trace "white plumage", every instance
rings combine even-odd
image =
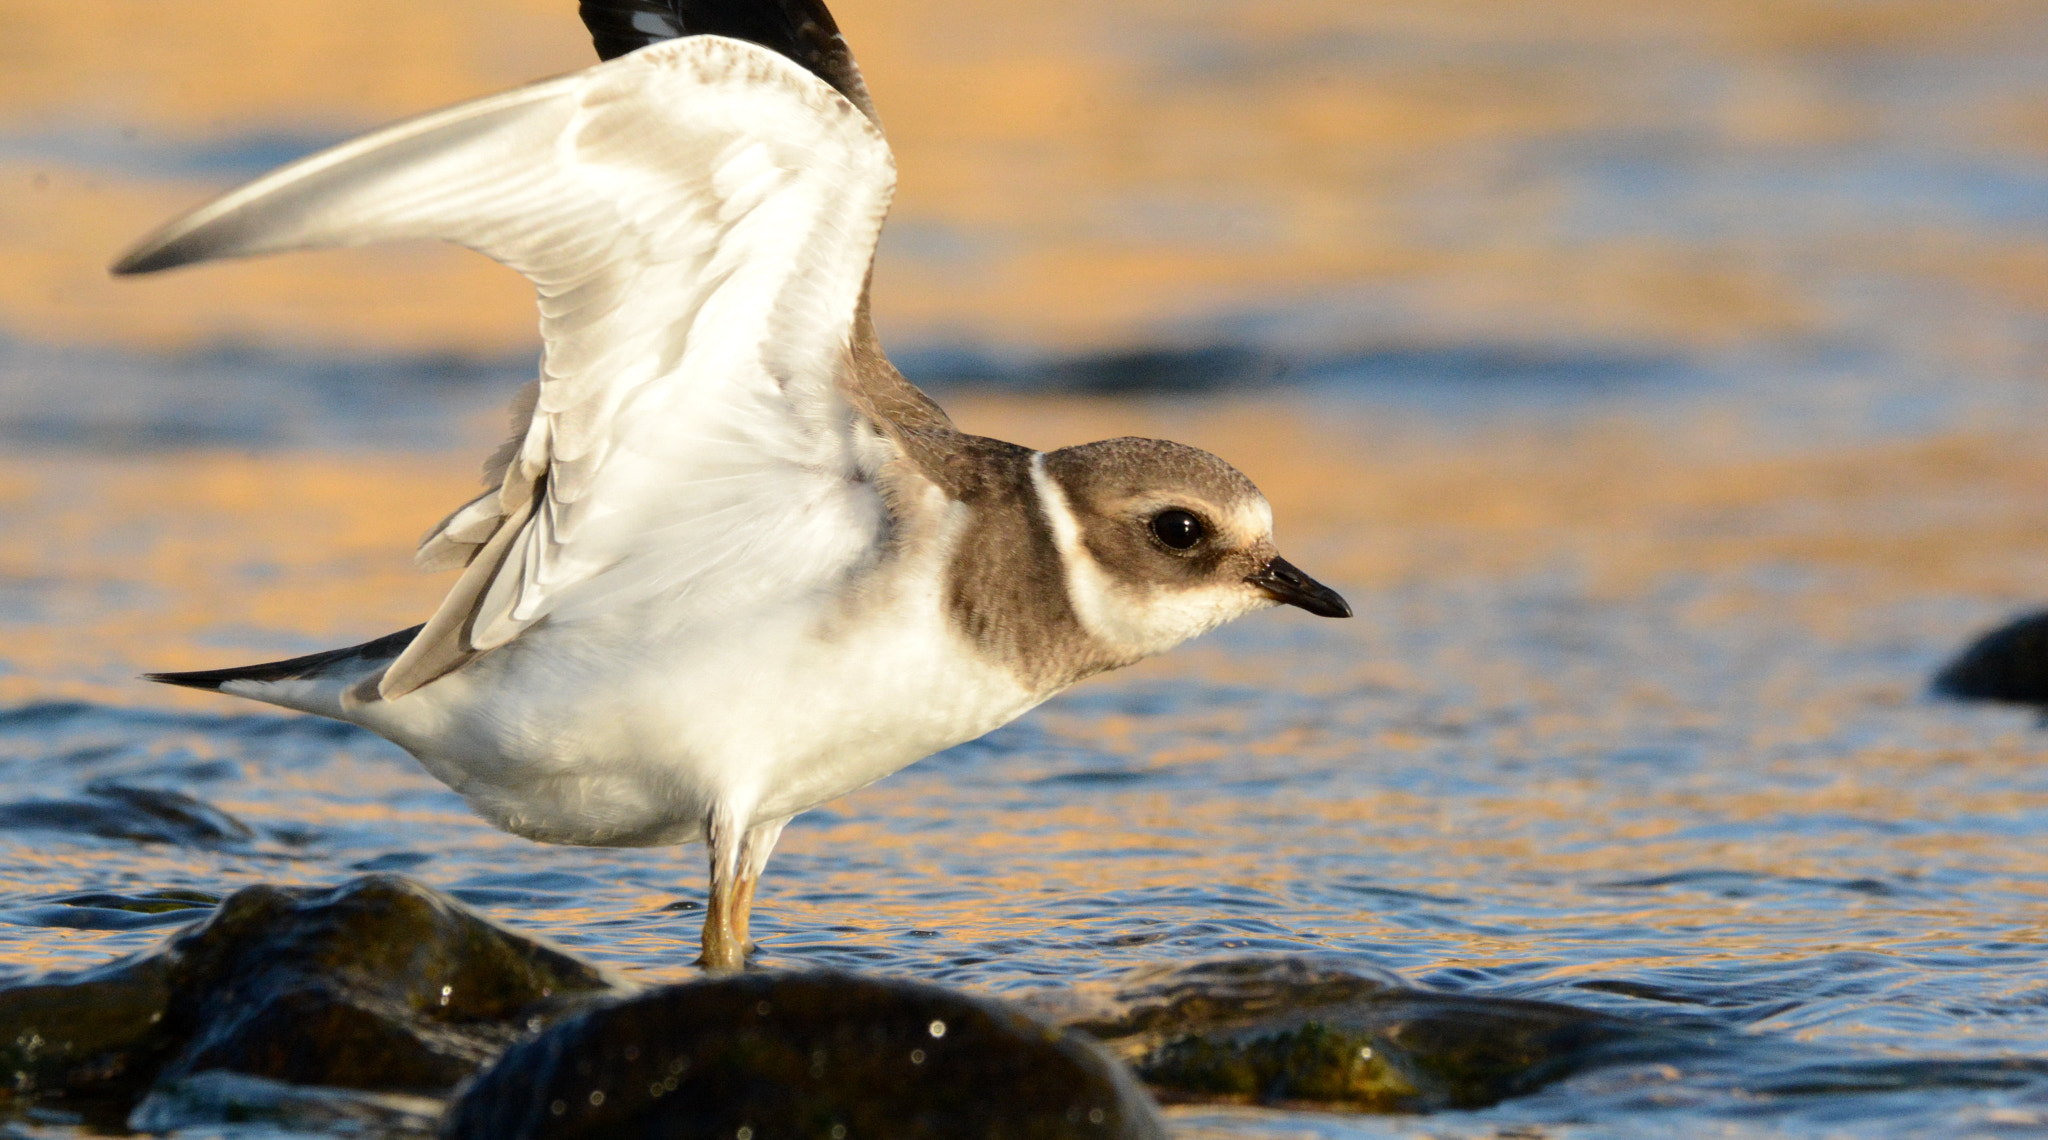
[[[709,840],[712,893],[704,930],[708,965],[739,967],[754,884],[788,818],[1006,722],[1080,678],[1164,649],[1227,619],[1282,601],[1341,617],[1343,601],[1277,558],[1264,497],[1219,459],[1180,445],[1124,439],[1046,454],[962,434],[881,358],[860,303],[895,172],[879,128],[834,88],[776,52],[735,40],[700,35],[653,44],[585,71],[412,120],[285,167],[158,231],[115,266],[138,273],[215,258],[405,238],[438,238],[470,246],[523,273],[537,288],[544,353],[539,378],[516,402],[523,425],[490,464],[491,488],[452,514],[420,544],[420,563],[464,570],[424,628],[302,660],[157,677],[359,723],[402,745],[496,826],[546,842],[623,846]]]
[[[544,352],[535,407],[495,490],[459,510],[421,545],[424,563],[469,566],[420,636],[380,679],[380,695],[396,699],[555,614],[573,616],[661,595],[679,624],[775,594],[827,585],[872,547],[882,511],[840,388],[858,296],[894,186],[894,164],[879,128],[835,91],[783,56],[740,41],[702,36],[658,43],[588,70],[414,119],[280,169],[149,237],[116,266],[125,271],[216,258],[411,238],[436,238],[471,247],[524,274],[538,291]]]

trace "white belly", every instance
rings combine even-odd
[[[575,626],[544,626],[396,702],[366,706],[359,721],[405,747],[492,824],[546,842],[617,846],[668,844],[699,839],[714,805],[757,822],[786,818],[866,785],[938,750],[979,737],[1040,701],[1003,669],[979,658],[949,625],[933,590],[860,615],[832,613],[823,601],[802,601],[714,627],[662,632],[656,615],[629,613]]]

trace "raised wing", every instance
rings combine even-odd
[[[793,62],[754,44],[706,36],[661,42],[585,71],[414,119],[284,167],[163,228],[120,259],[115,272],[144,272],[215,258],[426,236],[467,245],[521,272],[537,286],[545,351],[528,425],[499,456],[496,488],[455,513],[421,544],[421,561],[469,566],[421,634],[383,677],[380,693],[393,700],[551,616],[571,621],[660,595],[665,617],[678,623],[830,580],[870,551],[886,516],[861,450],[876,439],[848,402],[849,342],[864,279],[894,184],[893,162],[877,127],[846,99]]]

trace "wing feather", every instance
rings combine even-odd
[[[115,265],[117,272],[144,272],[215,258],[407,238],[437,238],[469,246],[525,274],[536,287],[545,354],[517,439],[489,464],[496,487],[455,511],[421,543],[422,565],[467,567],[430,622],[381,680],[381,695],[393,700],[549,618],[571,620],[657,596],[675,620],[827,579],[862,559],[882,525],[883,510],[860,457],[856,413],[845,392],[858,301],[894,183],[893,163],[877,126],[829,85],[773,51],[705,35],[658,43],[588,70],[420,117],[291,164],[152,234]]]

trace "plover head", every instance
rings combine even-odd
[[[1161,652],[1211,628],[1258,609],[1288,603],[1325,617],[1350,617],[1351,609],[1338,594],[1307,576],[1279,556],[1273,542],[1271,506],[1250,480],[1219,458],[1196,448],[1160,440],[1120,438],[1044,453],[1036,479],[1064,563],[1069,596],[1081,625],[1111,654],[1130,661]]]

